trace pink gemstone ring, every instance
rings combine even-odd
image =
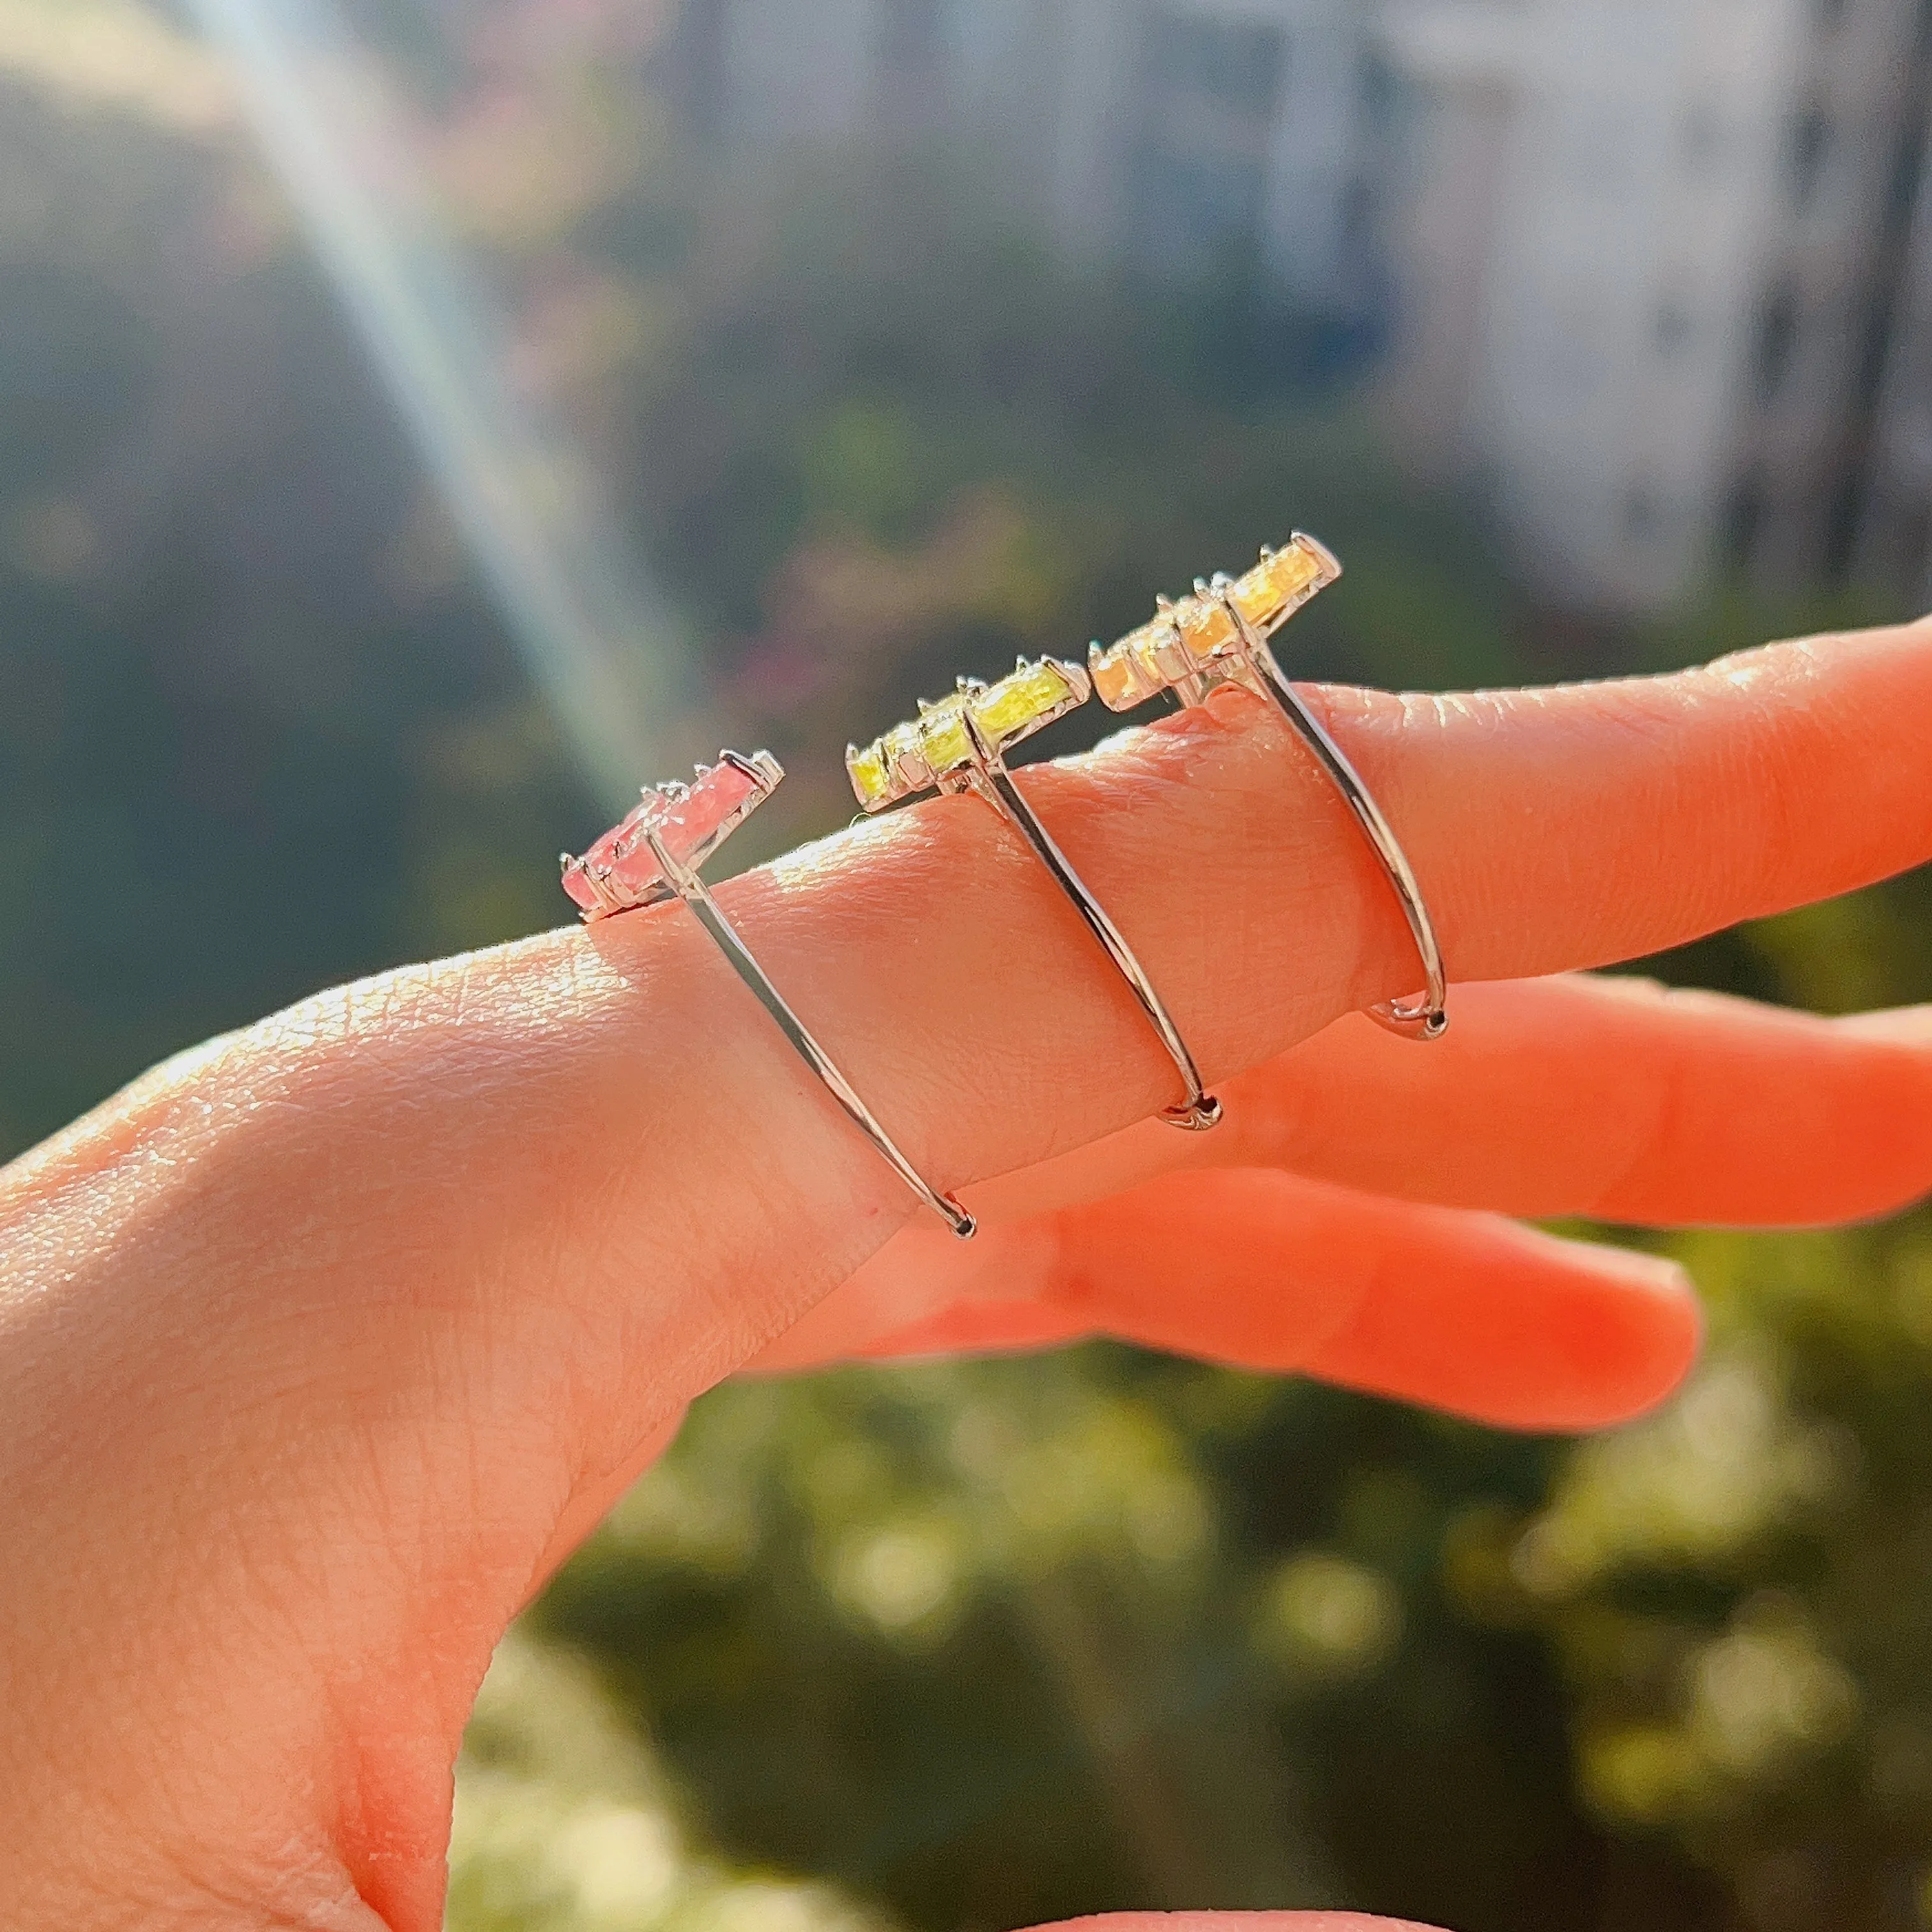
[[[562,884],[587,923],[678,898],[685,902],[792,1046],[905,1184],[962,1239],[976,1232],[974,1218],[956,1200],[932,1186],[906,1156],[764,972],[704,884],[699,869],[782,782],[783,770],[767,751],[747,757],[726,750],[715,766],[699,766],[694,782],[647,788],[639,805],[580,856],[562,855]]]
[[[699,870],[783,779],[782,769],[769,752],[761,752],[748,758],[726,750],[716,766],[700,766],[691,784],[674,782],[645,790],[641,802],[579,857],[562,856],[563,887],[588,921],[665,901],[679,894],[652,855],[645,827],[655,826],[672,855],[694,872]]]

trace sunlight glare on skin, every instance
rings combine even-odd
[[[505,320],[438,216],[411,154],[406,120],[378,64],[328,0],[190,0],[194,15],[238,76],[254,127],[477,560],[536,682],[550,702],[588,779],[612,803],[634,796],[637,774],[663,763],[646,727],[671,686],[680,651],[677,618],[632,563],[584,466],[557,431],[518,398],[506,368]]]

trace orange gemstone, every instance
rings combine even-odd
[[[1190,598],[1178,604],[1172,614],[1189,655],[1197,664],[1208,664],[1217,653],[1236,648],[1240,639],[1233,620],[1220,604]]]
[[[1090,667],[1095,691],[1107,708],[1116,710],[1128,709],[1153,694],[1143,691],[1138,672],[1124,645],[1118,646],[1091,660]]]
[[[1169,629],[1164,620],[1157,620],[1126,634],[1090,664],[1096,692],[1108,708],[1118,710],[1132,708],[1157,695],[1166,685],[1154,658],[1157,634]]]
[[[1263,628],[1277,621],[1287,608],[1323,576],[1324,568],[1319,557],[1295,543],[1260,562],[1242,576],[1232,589],[1232,598],[1245,618]]]

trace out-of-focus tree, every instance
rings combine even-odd
[[[589,1666],[563,1652],[514,1636],[502,1646],[478,1696],[458,1766],[447,1922],[452,1932],[889,1932],[888,1922],[828,1887],[732,1870],[698,1843],[658,1766]]]

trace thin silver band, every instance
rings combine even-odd
[[[1447,976],[1441,950],[1418,881],[1398,838],[1364,782],[1336,742],[1305,704],[1280,667],[1264,638],[1224,590],[1216,600],[1235,625],[1250,662],[1259,673],[1263,688],[1310,748],[1342,795],[1377,855],[1404,914],[1424,968],[1426,991],[1417,1000],[1382,1002],[1368,1009],[1370,1016],[1391,1031],[1413,1040],[1435,1040],[1447,1031]]]
[[[1159,1118],[1187,1131],[1205,1131],[1219,1124],[1222,1112],[1220,1100],[1207,1094],[1193,1057],[1150,980],[1117,926],[1084,884],[1019,790],[997,750],[988,741],[968,704],[961,712],[976,755],[976,786],[1019,830],[1100,944],[1154,1027],[1186,1084],[1187,1098],[1184,1105],[1164,1110]]]
[[[787,1004],[724,916],[698,874],[674,858],[653,826],[646,822],[642,830],[661,872],[704,926],[746,986],[754,994],[795,1050],[818,1076],[848,1115],[912,1191],[962,1239],[970,1239],[976,1232],[975,1220],[959,1203],[932,1187],[908,1160],[807,1028]]]

